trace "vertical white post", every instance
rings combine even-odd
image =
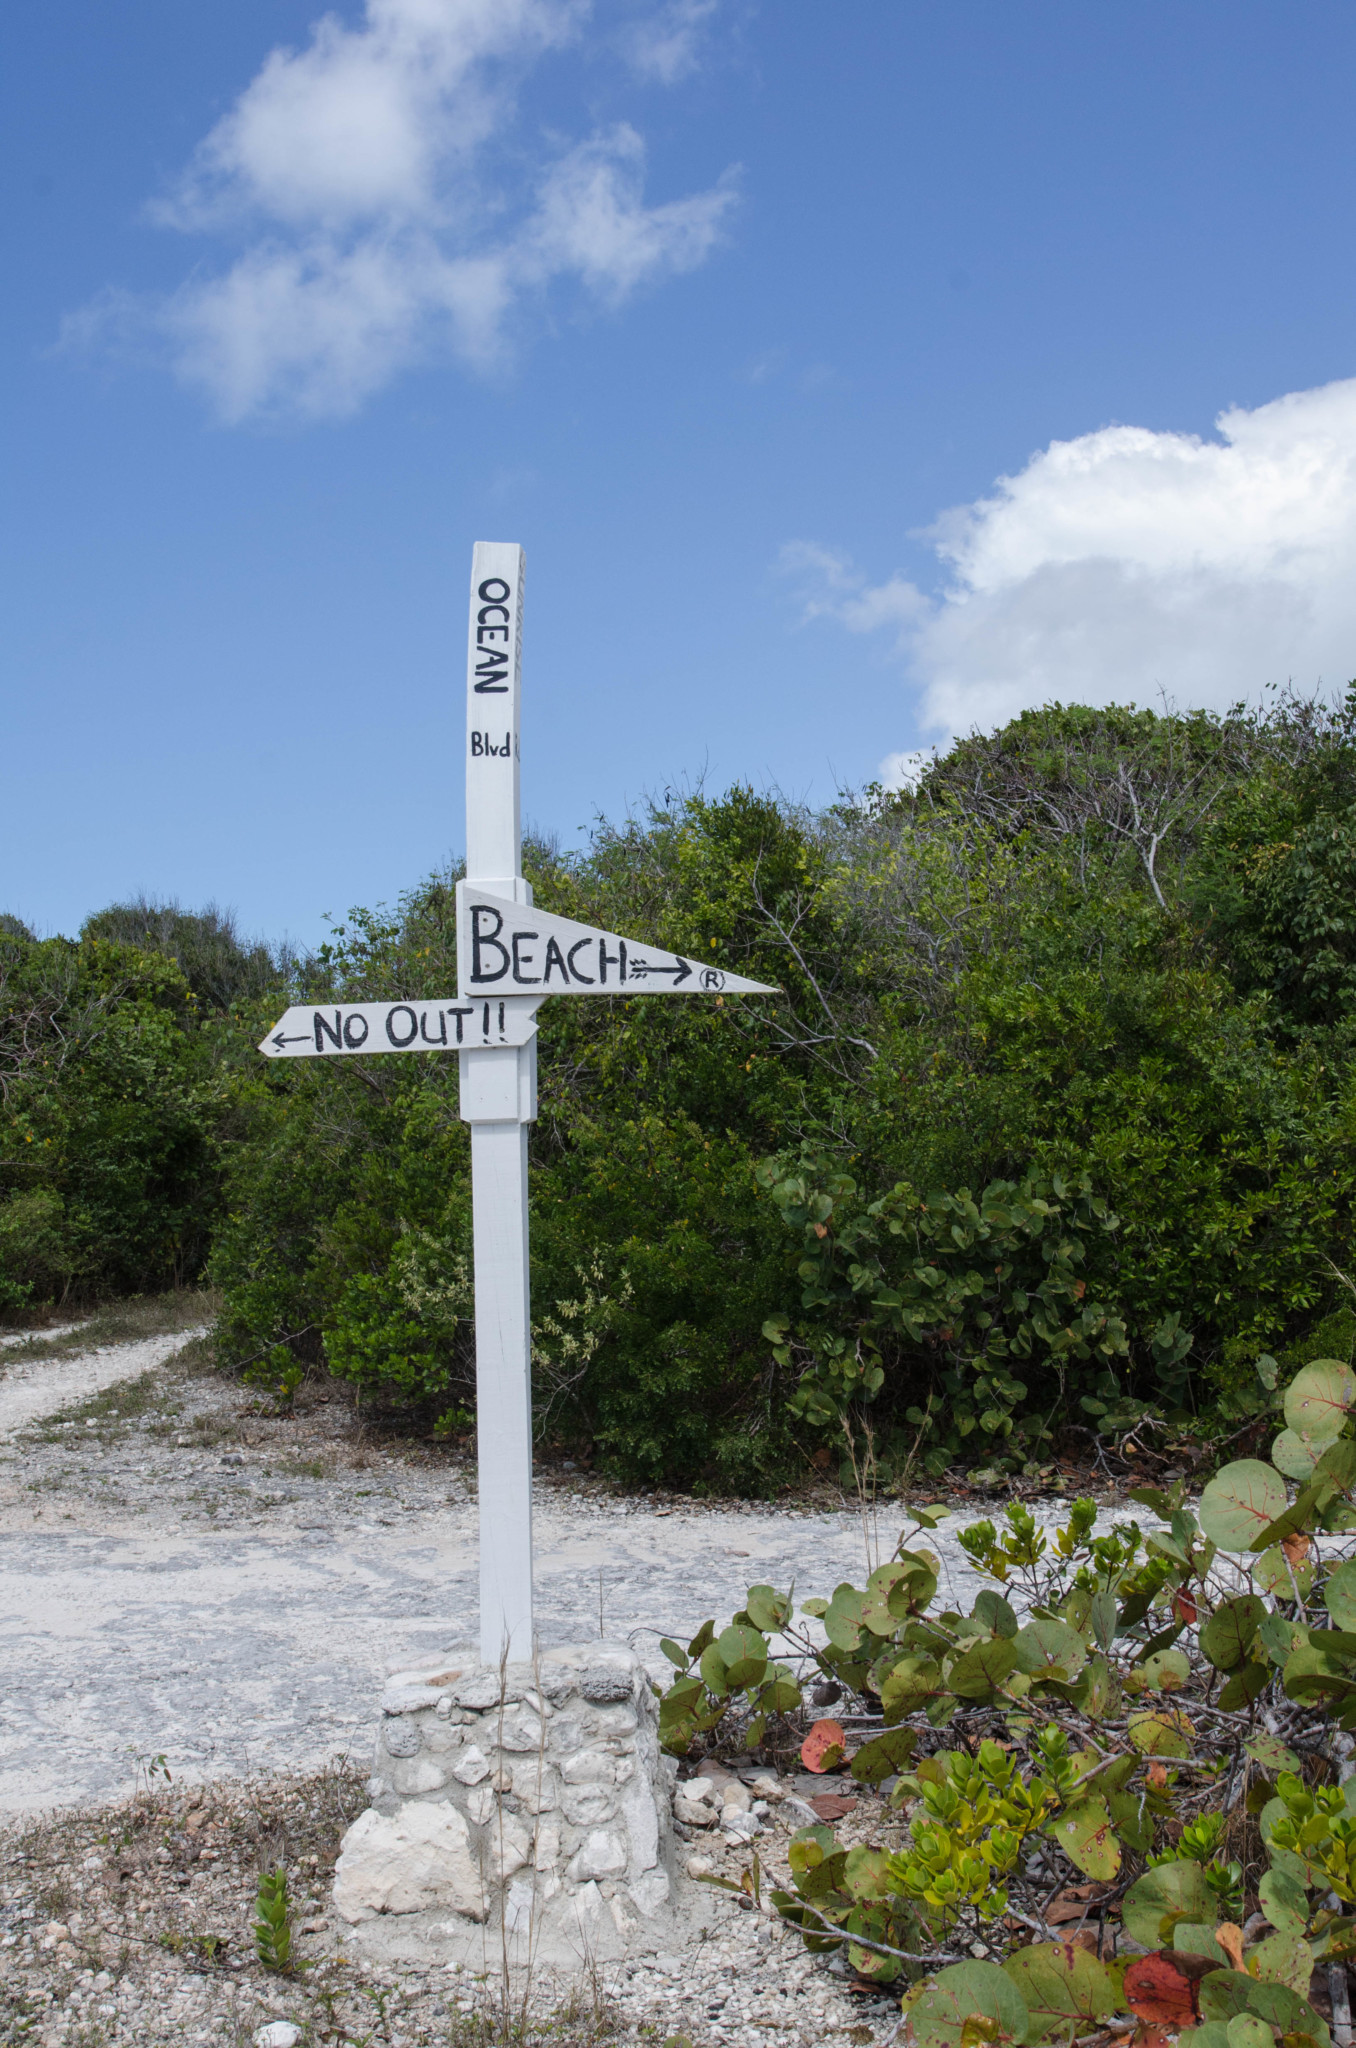
[[[530,1658],[533,1645],[532,1576],[532,1434],[526,1124],[536,1116],[536,1038],[528,1046],[466,1050],[461,1053],[461,1115],[471,1123],[480,1555],[480,1655],[487,1664]],[[479,543],[474,547],[468,644],[466,802],[467,878],[511,901],[531,901],[521,874],[519,708],[524,556],[517,544]]]

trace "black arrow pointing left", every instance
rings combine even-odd
[[[311,1033],[296,1034],[288,1038],[280,1031],[273,1036],[271,1042],[281,1050],[286,1044],[294,1042],[310,1042]]]

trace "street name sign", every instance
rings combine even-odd
[[[379,1052],[432,1052],[474,1047],[524,1046],[535,1033],[540,996],[499,995],[459,1000],[453,998],[340,1005],[297,1005],[290,1007],[257,1048],[268,1058],[315,1058]]]
[[[531,1324],[528,1243],[527,1128],[537,1115],[537,1010],[549,995],[758,995],[778,992],[722,967],[533,908],[531,888],[521,873],[520,703],[524,557],[517,544],[479,542],[473,552],[468,640],[466,750],[466,877],[457,894],[458,997],[347,1005],[293,1005],[258,1047],[269,1058],[325,1058],[362,1053],[458,1051],[460,1066],[460,1114],[471,1127],[480,1557],[480,1655],[486,1664],[533,1655]]]

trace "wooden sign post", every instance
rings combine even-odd
[[[480,1643],[483,1662],[529,1658],[532,1651],[532,1433],[527,1128],[536,1115],[536,1032],[522,1045],[469,1049],[461,1054],[461,1115],[471,1126],[480,1552]],[[527,907],[532,893],[521,875],[520,698],[524,555],[518,545],[481,542],[474,547],[468,638],[466,798],[466,877],[488,893]],[[537,1006],[531,994],[514,996],[515,1004]]]
[[[774,989],[721,968],[534,908],[531,888],[521,875],[520,696],[524,556],[517,544],[479,542],[474,547],[468,634],[466,794],[466,879],[458,885],[458,997],[406,1002],[291,1008],[258,1047],[269,1058],[330,1057],[362,1052],[458,1050],[460,1065],[460,1112],[471,1127],[480,1558],[480,1655],[486,1664],[529,1659],[533,1650],[531,1341],[528,1224],[527,1127],[537,1114],[536,1012],[547,995],[777,993]]]

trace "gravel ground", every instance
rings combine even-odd
[[[473,1466],[453,1450],[379,1441],[327,1387],[307,1388],[285,1416],[212,1370],[210,1345],[183,1330],[81,1355],[68,1337],[46,1363],[21,1354],[0,1364],[0,1812],[8,1811],[0,1905],[0,2042],[246,2041],[263,2021],[289,2013],[312,2039],[487,2047],[512,2033],[493,1955],[482,1973],[362,1962],[327,1911],[328,1875],[347,1818],[360,1807],[381,1675],[474,1635],[476,1544]],[[690,1635],[707,1615],[728,1616],[753,1581],[824,1592],[865,1568],[870,1544],[889,1556],[902,1518],[897,1507],[875,1532],[832,1496],[783,1506],[628,1497],[584,1474],[561,1470],[538,1481],[535,1511],[541,1632],[547,1644],[629,1634],[660,1673],[659,1634]],[[588,2045],[611,2037],[783,2043],[884,2039],[897,2009],[805,1952],[777,1923],[721,1894],[712,1937],[680,1956],[641,1957],[566,1981],[540,1976],[532,1991],[532,2022],[514,2035]],[[259,1860],[282,1854],[292,1867],[306,1971],[299,1981],[270,1978],[249,1957],[248,1923]],[[926,1539],[942,1558],[948,1595],[967,1604],[978,1586],[955,1536],[984,1506],[971,1500]],[[748,1853],[702,1838],[683,1850],[738,1878]],[[850,1835],[880,1840],[883,1822],[869,1794],[846,1825]],[[773,1868],[792,1825],[776,1811],[759,1851]],[[1037,1513],[1055,1521],[1065,1503],[1048,1498]]]

